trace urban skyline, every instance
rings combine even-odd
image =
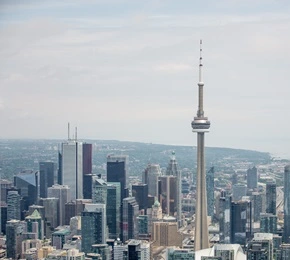
[[[189,145],[192,135],[187,129],[188,119],[192,114],[193,83],[197,74],[195,66],[198,53],[194,47],[200,38],[204,39],[206,63],[207,90],[205,103],[209,114],[215,119],[213,132],[207,139],[212,146],[252,149],[290,157],[289,151],[284,144],[289,142],[289,124],[285,117],[290,110],[285,101],[289,100],[288,75],[289,40],[288,33],[290,25],[289,14],[290,4],[285,1],[236,1],[231,4],[227,1],[195,3],[187,0],[181,6],[173,1],[160,2],[150,1],[143,3],[128,0],[121,5],[118,1],[86,1],[84,5],[78,1],[51,1],[47,2],[29,1],[27,5],[20,1],[1,1],[0,12],[1,82],[0,109],[3,125],[0,138],[62,138],[66,135],[64,125],[58,122],[69,122],[78,126],[81,137],[108,140],[113,139],[156,143]],[[278,127],[268,122],[271,118],[284,124]],[[95,117],[89,117],[93,110]],[[37,131],[40,125],[43,131]],[[25,123],[26,127],[19,129]],[[115,124],[119,126],[116,132]]]

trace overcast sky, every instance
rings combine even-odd
[[[199,39],[203,39],[204,83],[204,98],[205,114],[211,121],[211,131],[206,137],[206,146],[253,149],[283,155],[290,159],[290,0],[207,0],[203,1],[149,0],[120,0],[78,1],[52,0],[46,1],[0,0],[0,138],[56,138],[65,139],[67,135],[67,121],[78,128],[78,138],[83,139],[111,139],[169,144],[196,145],[196,134],[191,132],[191,121],[197,110],[199,45]]]

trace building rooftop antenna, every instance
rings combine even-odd
[[[70,123],[68,121],[68,142],[70,139]]]

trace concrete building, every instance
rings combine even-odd
[[[12,191],[8,191],[7,196],[7,220],[13,220],[11,219],[20,220],[21,218],[21,212],[20,203],[21,197],[18,192],[19,191],[13,190]]]
[[[183,249],[175,247],[168,247],[166,250],[166,259],[171,260],[194,260],[195,258],[195,254],[193,250],[189,249]]]
[[[277,232],[277,216],[269,213],[261,213],[260,216],[260,232],[263,233],[269,233],[276,234]]]
[[[29,260],[38,260],[38,251],[42,246],[42,241],[39,239],[28,239],[23,241],[22,242],[22,258]]]
[[[233,193],[232,200],[236,202],[241,200],[243,196],[246,196],[247,194],[247,186],[244,184],[236,184],[234,185],[233,186]]]
[[[74,249],[70,249],[68,250],[55,250],[51,252],[47,255],[46,260],[85,260],[85,253],[81,252],[78,251],[80,250]]]
[[[58,209],[59,215],[58,217],[59,221],[59,225],[64,225],[65,223],[65,204],[69,201],[71,200],[71,194],[69,186],[65,185],[62,185],[56,184],[51,187],[48,188],[48,197],[51,198],[57,198],[58,200]]]
[[[247,259],[252,260],[273,260],[273,234],[267,233],[256,233],[255,232],[253,240],[248,243],[247,250]]]
[[[0,179],[0,201],[5,202],[6,202],[7,196],[6,198],[7,194],[7,189],[13,188],[12,187],[13,185],[11,181],[4,179]]]
[[[182,222],[182,214],[181,216],[182,210],[182,205],[181,201],[182,195],[182,187],[181,172],[178,168],[178,164],[176,159],[175,152],[173,151],[168,164],[166,171],[166,175],[169,176],[175,176],[176,178],[176,199],[175,197],[176,205],[176,216],[178,224],[178,227],[181,227],[183,223]]]
[[[152,235],[153,246],[166,246],[164,247],[171,246],[176,246],[181,247],[183,238],[182,234],[178,232],[178,227],[176,222],[153,222]]]
[[[213,247],[201,250],[196,251],[195,254],[195,260],[222,260],[226,259],[227,260],[244,260],[248,259],[242,248],[239,244],[215,244]]]
[[[281,254],[281,260],[286,260],[290,259],[290,244],[283,244],[280,246]]]
[[[44,235],[44,222],[41,216],[37,210],[36,209],[33,213],[25,218],[25,222],[27,223],[27,232],[34,233],[36,234],[37,239],[43,239]]]
[[[178,199],[178,197],[179,199],[177,187],[178,189],[178,180],[176,176],[171,176],[165,175],[159,177],[160,185],[160,200],[162,208],[163,213],[172,216],[176,216],[177,214]]]
[[[52,245],[57,249],[62,249],[64,244],[67,242],[70,237],[70,232],[69,228],[65,227],[59,227],[56,231],[52,233]]]
[[[159,192],[158,189],[158,179],[160,175],[161,177],[161,170],[159,164],[148,164],[146,168],[143,173],[142,177],[142,181],[143,183],[148,185],[148,194],[154,197],[158,197]]]
[[[260,220],[260,213],[264,212],[263,211],[263,195],[261,193],[257,192],[253,192],[252,195],[253,211],[253,221],[256,222]]]

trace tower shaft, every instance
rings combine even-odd
[[[209,247],[208,222],[207,224],[207,203],[206,182],[205,159],[205,133],[209,131],[210,126],[210,122],[207,117],[204,116],[203,103],[203,88],[204,84],[202,80],[202,54],[201,56],[202,49],[200,44],[200,58],[199,71],[198,94],[198,108],[197,115],[191,123],[193,131],[197,133],[197,167],[196,190],[196,200],[195,223],[195,251],[204,249]],[[199,43],[202,44],[202,41]]]
[[[197,176],[196,183],[197,181],[196,200],[196,204],[195,227],[195,250],[205,249],[209,247],[208,229],[207,216],[207,202],[206,189],[205,166],[205,153],[204,142],[205,138],[204,133],[198,133],[197,136]]]

